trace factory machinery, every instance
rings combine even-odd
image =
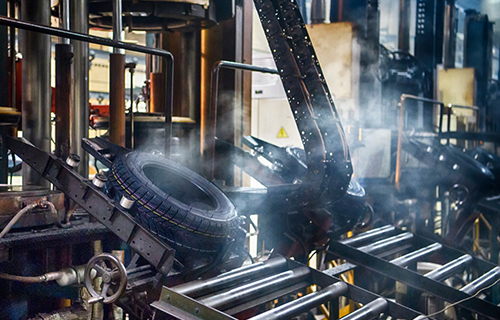
[[[137,151],[125,147],[125,110],[116,110],[110,104],[109,137],[81,138],[81,147],[87,154],[74,155],[64,143],[65,134],[57,135],[56,153],[52,154],[28,139],[2,134],[3,146],[30,168],[30,177],[51,183],[56,191],[44,192],[39,189],[17,191],[13,186],[7,204],[12,204],[13,193],[19,193],[11,211],[20,210],[7,224],[0,235],[0,278],[3,282],[0,315],[8,319],[80,319],[117,317],[117,305],[129,319],[310,319],[321,315],[329,319],[498,319],[500,311],[498,244],[494,230],[489,262],[457,248],[480,213],[495,216],[500,174],[498,157],[480,148],[471,152],[439,143],[445,137],[440,128],[436,143],[422,142],[416,134],[404,140],[401,126],[397,157],[403,151],[436,168],[436,183],[448,188],[457,215],[445,237],[424,236],[390,225],[373,226],[378,214],[368,203],[366,192],[352,175],[353,171],[346,137],[297,3],[286,0],[254,0],[255,5],[278,70],[255,67],[235,62],[219,62],[214,72],[215,84],[221,67],[279,74],[304,148],[281,148],[254,137],[244,137],[242,142],[252,153],[216,137],[217,94],[213,96],[212,131],[206,132],[204,158],[207,162],[205,176],[212,179],[221,164],[231,163],[241,168],[266,187],[250,188],[215,185],[200,174],[180,164],[173,134],[174,60],[170,51],[122,42],[2,16],[0,25],[163,57],[167,75],[161,89],[163,134],[161,154]],[[175,21],[166,12],[180,16],[187,7],[174,2],[171,8],[149,1],[143,10],[155,13],[155,25],[183,30],[210,26],[224,19],[226,11],[217,9],[231,4],[215,0],[215,4],[189,4],[190,19]],[[265,241],[259,259],[249,256],[246,242],[252,222],[246,215],[259,211],[259,238]],[[92,1],[92,25],[108,27],[117,19],[109,20],[110,3]],[[105,168],[89,180],[85,166],[89,154]],[[127,25],[142,28],[152,25],[138,15],[131,14]],[[396,167],[398,188],[409,184],[398,163]],[[41,229],[28,224],[32,219],[45,225],[58,224],[56,228]],[[96,243],[104,244],[104,251],[120,250],[113,254],[96,252]],[[9,232],[19,219],[27,228]],[[125,65],[118,51],[111,56],[120,65]],[[132,2],[125,2],[125,12],[137,10]],[[42,258],[27,255],[44,249],[46,253]],[[316,255],[317,268],[310,267],[309,262]]]

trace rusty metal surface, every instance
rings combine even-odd
[[[25,214],[14,226],[16,228],[34,227],[58,223],[64,216],[64,195],[62,192],[54,191],[38,187],[32,187],[10,186],[2,185],[0,188],[0,228],[6,225],[11,218],[18,212],[27,205],[40,200],[46,200],[52,202],[58,211],[58,215],[54,216],[51,212],[50,208],[36,208]]]
[[[64,162],[53,155],[45,152],[20,139],[8,137],[5,144],[14,153],[21,157],[25,163],[29,165],[55,186],[64,192],[71,199],[92,215],[132,248],[138,252],[161,273],[165,275],[169,273],[173,266],[175,251],[162,242],[137,223],[131,215],[122,207],[117,204],[89,181],[83,178]]]

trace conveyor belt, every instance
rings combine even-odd
[[[329,253],[334,256],[343,258],[350,262],[351,269],[358,265],[392,279],[451,303],[455,303],[465,299],[459,306],[472,312],[493,319],[497,319],[500,312],[498,301],[487,301],[473,295],[493,284],[500,279],[500,267],[493,264],[476,258],[427,239],[398,230],[393,227],[387,226],[350,238],[330,243]],[[467,267],[473,268],[479,275],[475,280],[468,282],[460,291],[441,282],[463,271]],[[439,261],[447,261],[439,268],[421,276],[407,267],[419,261],[424,261],[433,256]],[[399,251],[402,256],[388,260],[391,255],[380,256],[380,253],[398,246],[400,248],[392,251],[392,256]],[[330,274],[337,274],[333,269],[325,271]],[[488,290],[498,290],[499,285]],[[409,251],[405,244],[412,244]]]

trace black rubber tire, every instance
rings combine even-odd
[[[118,201],[123,196],[136,201],[130,211],[144,227],[164,240],[179,252],[195,251],[209,253],[218,252],[230,238],[234,237],[239,226],[240,222],[234,206],[226,196],[214,185],[198,174],[176,163],[159,156],[145,153],[133,152],[121,156],[114,161],[108,176],[108,190],[113,193]]]

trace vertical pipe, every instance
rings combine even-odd
[[[400,109],[399,120],[398,136],[397,149],[396,163],[395,176],[395,185],[397,190],[399,190],[400,186],[401,164],[402,142],[403,138],[404,120],[405,104],[406,98],[403,94],[401,97]]]
[[[73,81],[72,66],[73,54],[71,45],[67,44],[56,44],[56,78],[55,101],[56,125],[56,150],[55,148],[56,156],[64,159],[68,157],[70,153],[70,112],[73,101],[72,88]]]
[[[444,25],[444,30],[443,53],[443,64],[445,69],[451,68],[455,68],[455,52],[454,48],[455,44],[454,38],[455,34],[454,25],[455,18],[454,13],[455,8],[454,4],[454,0],[448,0],[446,4],[445,10]]]
[[[71,107],[71,130],[70,153],[80,155],[81,163],[76,169],[79,174],[84,177],[88,177],[88,171],[89,155],[81,147],[81,140],[88,137],[89,119],[89,91],[88,87],[89,69],[89,47],[88,43],[72,40],[71,43],[73,47],[74,59],[74,101]],[[74,31],[86,34],[88,33],[88,1],[75,0],[71,0],[70,5],[70,14],[72,18],[70,28]]]
[[[181,54],[179,58],[180,59],[181,87],[181,97],[180,101],[181,105],[181,112],[180,116],[184,117],[188,117],[194,120],[198,121],[199,115],[200,93],[198,89],[200,80],[200,31],[194,31],[192,32],[182,32],[180,38],[180,44]]]
[[[109,93],[110,99],[110,106],[109,139],[112,143],[125,147],[125,125],[126,121],[125,116],[125,55],[118,53],[110,54],[110,89]]]
[[[134,76],[136,65],[136,63],[128,63],[127,66],[129,70],[130,74],[130,109],[129,113],[130,121],[130,149],[134,149],[135,140],[134,137],[134,113],[133,109],[134,101]]]
[[[9,98],[8,81],[9,83],[8,43],[8,30],[6,26],[0,26],[0,64],[2,67],[0,70],[0,98],[4,106],[7,106],[7,102]],[[0,140],[0,183],[5,184],[8,182],[8,161],[7,150],[4,146]],[[8,0],[0,0],[0,14],[6,16],[7,16],[8,4]],[[2,126],[2,135],[4,134],[4,130],[9,132],[12,126]]]
[[[10,78],[11,88],[10,92],[11,98],[11,103],[10,108],[17,108],[16,93],[16,28],[10,26],[9,30],[10,36],[10,63],[11,61],[10,70],[11,73]],[[9,16],[12,18],[16,18],[16,8],[17,2],[14,0],[10,0]]]
[[[125,146],[125,127],[126,123],[125,114],[125,55],[121,53],[124,51],[114,47],[114,53],[110,55],[110,89],[109,93],[110,99],[110,112],[109,137],[110,141],[121,146]],[[122,5],[121,0],[113,0],[113,16],[112,20],[113,28],[113,39],[116,41],[121,41],[122,23]]]
[[[450,104],[448,105],[447,114],[447,129],[448,133],[447,144],[448,146],[450,143],[450,135],[449,135],[451,131],[451,124],[452,108],[452,104]]]
[[[70,7],[69,0],[60,0],[59,3],[59,16],[61,25],[60,27],[65,30],[70,30]],[[60,43],[65,44],[69,44],[71,40],[64,38],[60,38]]]
[[[411,1],[407,0],[399,0],[399,22],[398,45],[398,50],[405,52],[409,52],[410,48],[410,35],[411,7]]]
[[[50,60],[51,56],[50,37],[49,35],[21,30],[20,35],[21,52],[23,53],[23,83],[22,120],[23,136],[37,147],[45,151],[50,153],[51,134],[50,127],[51,98],[50,75]],[[45,25],[50,25],[50,0],[41,0],[35,1],[23,0],[21,3],[21,19]],[[48,187],[49,183],[36,172],[29,167],[23,164],[23,185],[39,185]]]
[[[122,22],[122,1],[120,0],[113,0],[113,16],[112,20],[113,30],[113,40],[117,41],[121,41],[121,34],[123,29]],[[123,53],[123,50],[118,48],[114,48],[113,51],[115,54],[118,53]]]
[[[164,82],[164,78],[162,73],[158,72],[152,72],[150,75],[150,112],[157,113],[163,113],[164,109],[165,101],[164,103],[165,94],[164,87],[165,89]]]

